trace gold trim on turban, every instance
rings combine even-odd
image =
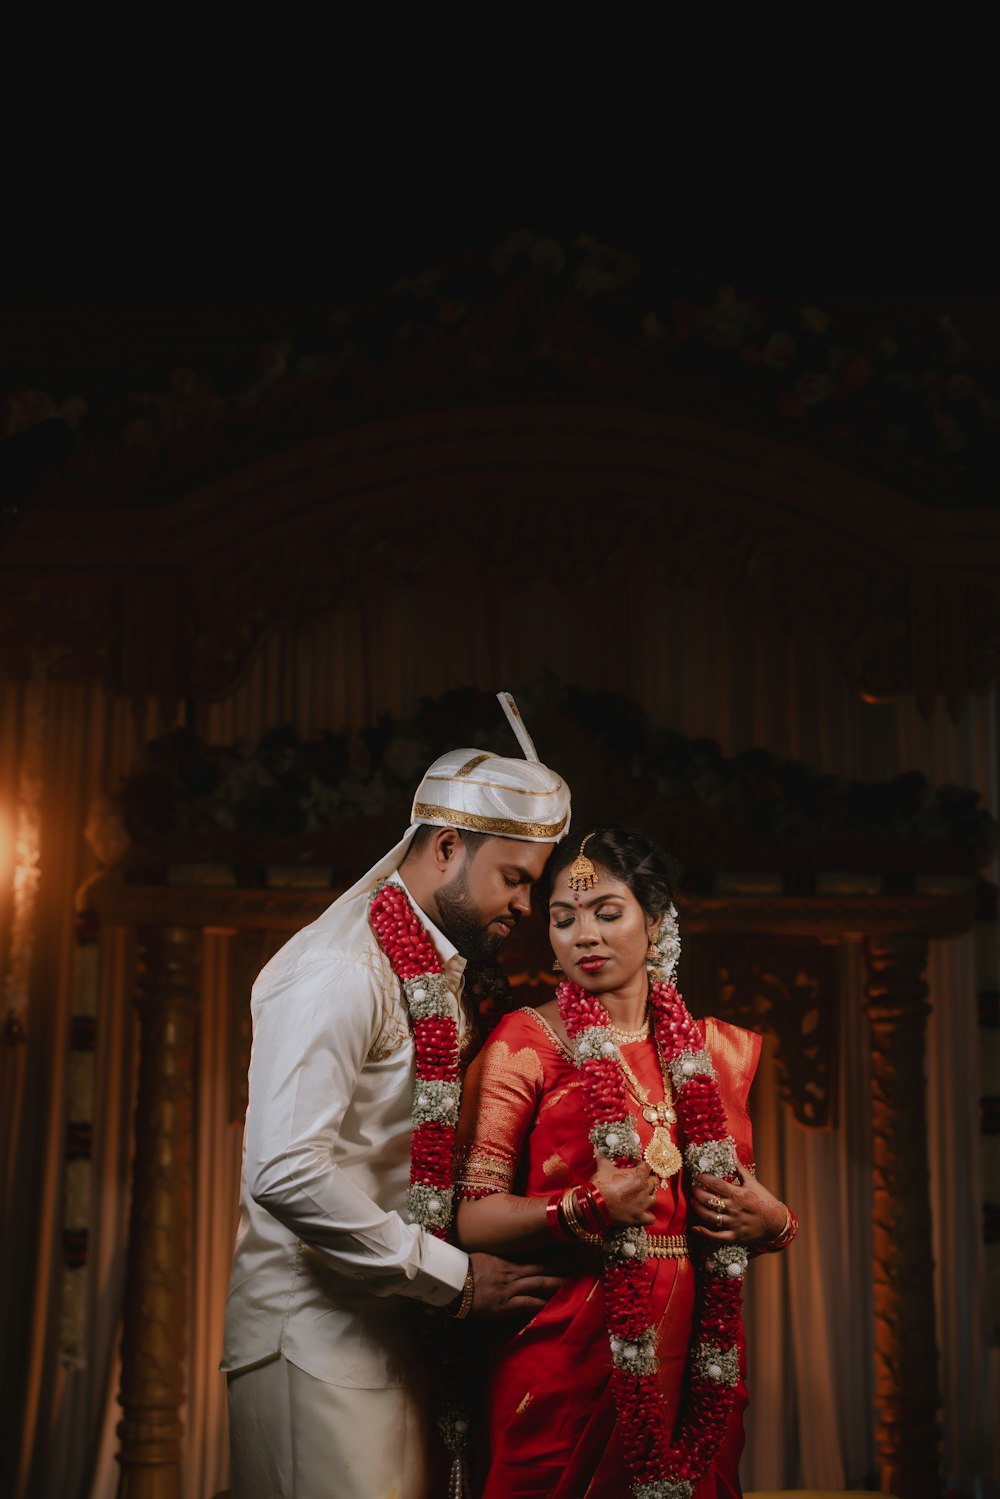
[[[517,839],[556,839],[564,828],[568,820],[568,813],[557,822],[549,824],[494,818],[421,802],[415,802],[412,815],[415,820],[441,820],[447,826]]]
[[[490,753],[484,752],[473,757],[464,764],[456,773],[456,779],[467,777],[471,772],[486,760],[496,757]],[[435,776],[434,779],[440,779]]]

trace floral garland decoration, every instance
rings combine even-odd
[[[670,1418],[657,1381],[656,1329],[649,1318],[652,1276],[646,1232],[642,1227],[619,1228],[604,1239],[604,1276],[616,1406],[636,1499],[691,1499],[694,1485],[710,1469],[724,1434],[740,1376],[738,1350],[742,1287],[749,1256],[742,1246],[724,1245],[706,1254],[698,1269],[698,1292],[688,1359],[687,1404],[677,1437],[671,1442]],[[738,1180],[736,1156],[713,1064],[691,1016],[674,984],[657,981],[650,988],[656,1043],[674,1086],[680,1141],[688,1170]],[[635,1166],[641,1154],[639,1137],[629,1112],[619,1050],[609,1032],[610,1017],[599,999],[567,980],[556,990],[560,1013],[576,1052],[593,1146],[620,1167]]]
[[[672,983],[675,974],[681,951],[677,908],[671,902],[652,941],[652,947],[657,952],[654,958],[651,953],[647,960],[647,968],[652,982]]]
[[[454,1152],[460,1105],[459,1038],[453,999],[443,973],[440,956],[402,887],[389,880],[378,883],[369,904],[369,922],[402,985],[412,1023],[416,1059],[410,1173],[406,1202],[409,1219],[437,1238],[447,1239],[454,1213]],[[431,1313],[445,1377],[437,1424],[454,1462],[449,1492],[463,1493],[466,1481],[464,1459],[469,1433],[469,1418],[460,1392],[462,1388],[462,1363],[457,1324],[434,1309]]]

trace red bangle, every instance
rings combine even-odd
[[[576,1188],[576,1201],[578,1213],[590,1231],[600,1237],[604,1234],[611,1224],[611,1216],[600,1190],[589,1183]]]
[[[781,1231],[771,1239],[756,1244],[751,1247],[755,1253],[767,1253],[781,1250],[789,1246],[796,1236],[799,1228],[798,1220],[786,1205],[786,1222]]]
[[[590,1196],[603,1232],[608,1230],[612,1225],[612,1217],[602,1193],[598,1187],[591,1185],[589,1188]]]
[[[570,1237],[562,1218],[560,1211],[560,1205],[563,1193],[560,1191],[555,1193],[549,1198],[546,1208],[546,1222],[551,1235],[561,1241],[567,1241]]]
[[[786,1207],[787,1219],[785,1225],[778,1235],[770,1242],[770,1248],[779,1249],[787,1247],[796,1237],[799,1227],[798,1221],[791,1209]]]

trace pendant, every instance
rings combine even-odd
[[[655,1125],[659,1123],[659,1111],[656,1106],[648,1105],[643,1108],[643,1118],[649,1123]]]
[[[667,1129],[657,1126],[654,1130],[652,1138],[644,1152],[644,1157],[651,1169],[661,1179],[661,1185],[665,1185],[668,1180],[679,1171],[682,1165],[682,1156],[677,1146],[671,1139]]]

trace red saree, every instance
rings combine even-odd
[[[626,1462],[616,1426],[600,1254],[573,1246],[570,1260],[558,1266],[567,1276],[561,1288],[528,1325],[495,1344],[489,1378],[490,1467],[482,1499],[623,1499],[631,1492]],[[500,1191],[538,1197],[589,1179],[595,1170],[576,1065],[543,1018],[527,1008],[505,1017],[468,1071],[463,1091],[459,1196],[470,1198]],[[695,1275],[691,1259],[655,1259],[651,1315],[657,1326],[661,1387],[671,1413],[679,1414],[695,1292]],[[745,1104],[761,1046],[759,1036],[710,1018],[701,1025],[715,1065],[732,1135],[744,1165],[752,1160],[751,1127]],[[742,1417],[748,1396],[741,1380],[729,1426],[713,1467],[695,1488],[693,1499],[730,1499],[741,1494],[737,1470],[744,1439]],[[682,1172],[659,1190],[650,1235],[683,1235],[688,1221]],[[653,1101],[663,1097],[662,1081],[652,1040],[624,1047],[628,1062]],[[633,1111],[643,1148],[653,1133],[636,1106]],[[567,1251],[553,1245],[553,1259]]]

